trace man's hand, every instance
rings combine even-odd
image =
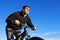
[[[36,30],[37,28],[36,27],[32,27],[32,30]]]
[[[15,20],[15,24],[18,25],[20,24],[20,21],[19,20]]]

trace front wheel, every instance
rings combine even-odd
[[[45,40],[43,38],[37,37],[32,37],[28,40]]]

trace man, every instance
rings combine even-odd
[[[7,20],[6,18],[7,27],[6,25],[6,30],[7,40],[14,40],[13,34],[14,35],[17,37],[21,34],[21,31],[20,31],[22,28],[22,24],[28,24],[26,25],[30,26],[31,29],[34,30],[36,29],[32,23],[28,15],[29,11],[30,11],[30,7],[28,6],[23,6],[22,11],[20,12],[16,12],[8,16]]]

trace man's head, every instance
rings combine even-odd
[[[30,10],[30,6],[23,6],[22,11],[22,12],[26,13],[26,16],[28,14]]]

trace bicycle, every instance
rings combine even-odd
[[[18,40],[19,39],[19,40],[24,40],[24,38],[25,38],[25,40],[45,40],[43,38],[40,38],[40,37],[30,37],[30,35],[29,36],[27,31],[26,28],[29,28],[29,26],[26,25],[24,25],[24,32],[16,38],[15,40]],[[26,38],[25,37],[26,37]]]

